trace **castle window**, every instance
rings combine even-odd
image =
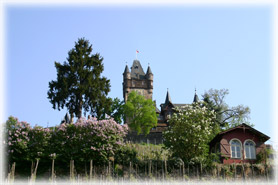
[[[249,140],[247,140],[246,142],[245,140],[244,148],[245,154],[245,158],[248,159],[256,159],[255,143],[253,141]]]
[[[231,158],[241,158],[241,147],[242,149],[240,141],[236,139],[234,139],[230,141],[231,151]]]

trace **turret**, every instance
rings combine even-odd
[[[127,79],[131,79],[131,74],[129,70],[128,65],[126,65],[125,69],[123,74],[124,80]]]
[[[193,101],[193,103],[195,103],[199,102],[199,100],[198,96],[196,92],[196,87],[195,89],[195,93]]]
[[[146,78],[149,80],[153,80],[153,74],[149,65],[148,67],[146,75]]]
[[[167,91],[165,102],[164,105],[166,105],[170,103],[172,104],[172,103],[169,93],[168,88]]]

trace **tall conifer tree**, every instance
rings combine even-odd
[[[49,86],[48,97],[54,108],[59,110],[62,108],[66,107],[73,118],[74,115],[79,118],[82,116],[82,108],[84,113],[89,112],[100,119],[104,117],[106,112],[110,107],[112,102],[111,98],[107,98],[108,93],[110,90],[110,81],[106,77],[100,76],[104,69],[104,67],[102,63],[103,59],[98,53],[92,55],[91,53],[93,49],[91,45],[88,40],[82,38],[75,42],[74,48],[69,51],[67,60],[62,64],[55,62],[55,66],[57,70],[57,80],[49,82]]]

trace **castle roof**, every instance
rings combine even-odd
[[[164,105],[166,105],[170,103],[172,104],[172,103],[169,93],[168,88],[167,91],[165,102]]]
[[[124,71],[124,74],[129,73],[130,73],[128,66],[127,64]]]
[[[188,105],[189,104],[173,104],[174,107],[180,107]]]
[[[195,103],[199,102],[199,99],[197,93],[196,95],[196,90],[195,88],[195,93],[193,101],[193,103]]]
[[[150,65],[149,67],[148,65],[147,74],[153,74],[151,70]]]
[[[145,79],[145,74],[139,60],[135,60],[134,59],[133,64],[131,68],[131,76],[132,78],[141,79]]]

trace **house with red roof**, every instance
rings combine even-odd
[[[243,123],[243,124],[237,126],[224,131],[217,134],[209,144],[210,148],[210,152],[215,153],[220,153],[220,159],[221,163],[225,164],[238,163],[252,163],[256,162],[257,156],[262,149],[266,148],[265,142],[271,138],[248,125]]]

